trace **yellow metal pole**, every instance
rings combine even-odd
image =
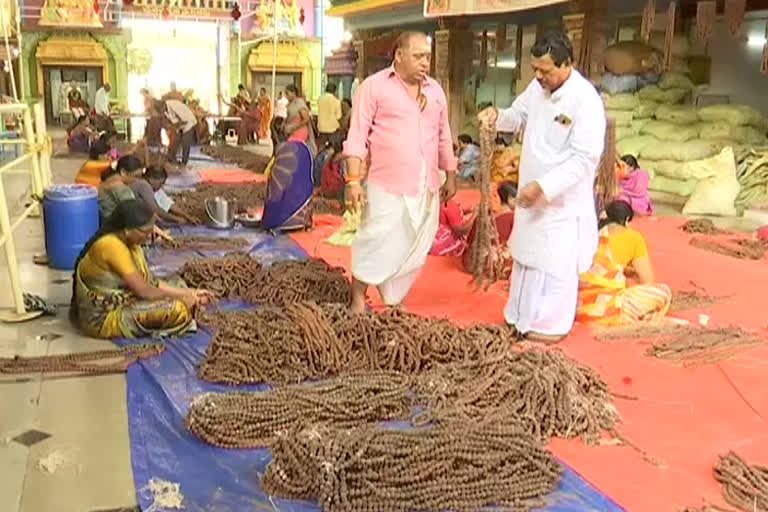
[[[28,146],[28,150],[31,155],[31,177],[32,193],[39,197],[42,195],[42,180],[40,171],[39,156],[35,138],[34,129],[32,122],[32,116],[29,109],[25,109],[23,115],[23,127],[24,133]],[[33,210],[31,216],[40,216],[39,208]]]
[[[42,104],[38,102],[33,105],[33,112],[35,120],[36,136],[37,143],[41,150],[39,155],[41,183],[42,189],[49,187],[52,183],[51,158],[52,147],[50,141],[47,131],[45,116]]]
[[[0,229],[5,240],[4,245],[7,261],[12,291],[17,315],[24,315],[26,312],[24,304],[17,258],[16,257],[16,251],[4,188],[0,179]]]

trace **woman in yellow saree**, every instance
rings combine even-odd
[[[668,286],[654,282],[654,276],[645,240],[641,234],[626,225],[634,218],[631,206],[623,201],[614,201],[606,207],[606,218],[600,221],[600,232],[599,246],[592,267],[580,276],[579,299],[577,314],[577,321],[585,323],[596,323],[606,325],[622,325],[643,322],[657,322],[663,319],[669,308],[672,295]],[[637,276],[640,284],[628,287],[625,269],[631,268]]]
[[[87,335],[99,338],[125,337],[130,338],[180,335],[196,328],[192,312],[195,307],[208,303],[214,296],[208,291],[177,287],[153,278],[148,268],[141,246],[152,235],[154,228],[154,216],[142,200],[131,199],[119,203],[111,216],[85,246],[75,265],[73,292],[70,314],[72,320]]]

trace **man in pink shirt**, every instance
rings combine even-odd
[[[352,247],[353,296],[351,306],[352,312],[362,312],[365,307],[365,294],[369,285],[377,286],[384,302],[391,306],[400,304],[404,300],[425,262],[438,228],[440,200],[446,201],[455,195],[457,162],[454,155],[445,95],[439,84],[427,75],[430,67],[431,46],[423,33],[407,32],[399,36],[394,47],[392,66],[367,78],[357,89],[344,153],[347,158],[346,196],[348,209],[356,210],[362,207],[363,199],[361,163],[368,157],[370,163],[367,175],[366,209],[362,224]],[[440,169],[447,173],[441,192]]]

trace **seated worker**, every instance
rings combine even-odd
[[[641,169],[636,158],[631,155],[624,155],[619,165],[618,176],[621,188],[619,199],[625,201],[630,204],[635,214],[640,215],[653,215],[653,208],[649,194],[649,186],[650,178],[647,172]]]
[[[214,299],[212,292],[173,286],[154,279],[149,271],[141,245],[148,241],[154,230],[154,216],[142,201],[132,199],[121,202],[96,234],[86,243],[75,264],[73,291],[71,303],[70,318],[86,335],[99,338],[113,338],[118,337],[133,338],[181,335],[196,328],[193,318],[194,307],[203,306]]]
[[[334,134],[330,138],[331,150],[330,156],[325,161],[320,178],[320,187],[322,196],[329,199],[337,199],[343,202],[343,196],[345,187],[344,176],[344,168],[343,141],[341,137]]]
[[[141,179],[144,169],[143,165],[140,159],[131,155],[127,155],[120,158],[115,166],[107,171],[102,177],[103,181],[99,187],[98,197],[100,217],[102,224],[108,220],[114,210],[120,202],[136,198],[135,195],[129,185]]]
[[[476,216],[476,210],[466,215],[462,210],[458,201],[452,200],[440,203],[439,220],[439,226],[429,254],[435,256],[461,256],[465,251],[467,247],[467,236],[474,224]]]
[[[458,168],[459,176],[464,179],[470,180],[475,178],[476,171],[479,164],[480,154],[479,147],[475,144],[470,136],[466,134],[461,134],[458,138],[459,151]]]
[[[151,188],[153,192],[153,196],[154,204],[163,212],[157,216],[162,219],[166,216],[177,220],[169,220],[169,222],[196,224],[201,222],[197,219],[192,217],[175,205],[174,201],[167,195],[163,188],[168,176],[166,171],[163,167],[157,166],[152,166],[147,168],[144,174],[144,178]],[[145,203],[149,204],[143,192],[138,192],[138,189],[132,186],[132,189],[145,200]]]
[[[281,145],[278,150],[274,165],[267,179],[268,192],[264,206],[261,224],[264,229],[271,231],[285,231],[311,228],[313,223],[312,212],[312,199],[314,190],[312,180],[312,153],[304,143],[290,141]]]
[[[109,155],[110,148],[104,141],[98,140],[91,145],[89,152],[89,158],[80,168],[75,178],[74,182],[78,184],[83,184],[98,188],[102,181],[102,177],[110,168],[112,164]]]
[[[600,232],[599,246],[591,269],[580,276],[578,308],[576,320],[580,322],[613,325],[632,324],[640,322],[657,322],[663,319],[669,308],[672,296],[670,289],[667,285],[655,283],[654,275],[645,240],[641,234],[627,226],[634,216],[630,204],[624,201],[614,201],[606,207],[606,218],[602,219],[599,224]],[[625,272],[630,266],[641,284],[628,286]]]
[[[500,205],[499,210],[495,217],[496,226],[499,237],[499,245],[501,252],[498,257],[504,259],[504,279],[508,278],[511,274],[513,260],[508,245],[514,225],[515,207],[515,201],[517,194],[517,187],[512,181],[502,181],[496,190]],[[468,248],[474,240],[476,232],[476,227],[474,224],[467,238],[467,242]],[[463,259],[463,263],[465,270],[469,271],[470,264],[469,257],[469,251],[465,251]]]
[[[89,153],[90,146],[93,141],[97,139],[98,135],[94,130],[87,116],[80,116],[76,121],[74,125],[67,130],[67,145],[70,152],[75,153]]]

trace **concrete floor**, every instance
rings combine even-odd
[[[135,508],[136,500],[129,455],[125,375],[55,379],[38,376],[4,376],[0,377],[0,512],[85,512]],[[74,331],[67,318],[72,283],[71,273],[57,271],[32,263],[32,256],[45,250],[42,222],[40,218],[25,220],[14,233],[24,291],[37,294],[60,307],[56,318],[47,317],[20,324],[0,324],[0,356],[36,356],[94,350],[113,347],[111,342],[86,338]],[[24,205],[28,184],[26,177],[19,175],[4,176],[3,181],[8,198],[16,212]],[[51,161],[55,183],[71,183],[77,170],[82,163],[82,159],[55,159]],[[33,429],[51,436],[27,446],[13,438]],[[4,256],[0,273],[0,290],[11,290]],[[13,306],[10,292],[0,293],[0,309]],[[61,463],[51,474],[39,467],[41,460]]]
[[[130,461],[126,403],[126,384],[124,375],[57,379],[38,376],[11,377],[3,375],[0,379],[0,512],[77,512],[134,510],[137,505]],[[114,346],[109,342],[85,338],[74,331],[66,318],[72,283],[70,274],[32,264],[32,256],[45,250],[41,219],[27,219],[14,233],[24,289],[60,306],[58,317],[40,319],[21,324],[0,324],[0,356],[34,356],[95,350]],[[14,211],[18,212],[26,200],[28,184],[24,175],[2,176],[7,195]],[[71,183],[83,159],[53,159],[52,165],[55,183]],[[756,221],[740,219],[719,219],[717,224],[734,229],[752,229]],[[33,429],[49,436],[28,446],[14,438]],[[10,290],[5,258],[0,258],[0,289]],[[679,215],[679,207],[659,204],[659,215]],[[10,292],[0,294],[0,308],[12,307]],[[52,472],[46,471],[40,464],[58,460],[62,464]],[[259,147],[257,151],[266,152],[269,148]]]

